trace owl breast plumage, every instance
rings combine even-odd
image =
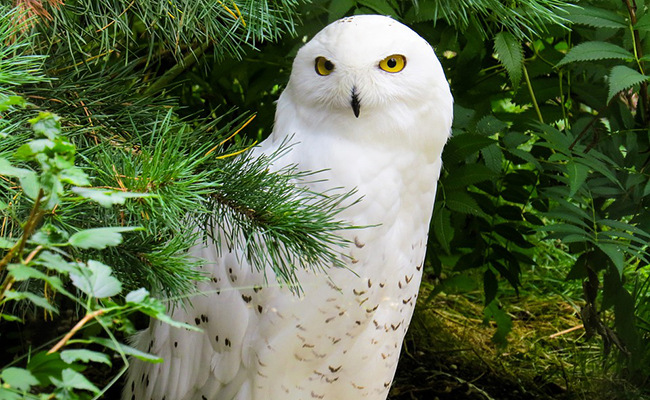
[[[217,248],[215,243],[199,243],[192,254],[207,260],[204,270],[209,271],[210,279],[196,284],[203,294],[192,298],[191,304],[173,309],[172,318],[201,327],[205,332],[192,332],[155,321],[134,339],[136,348],[164,357],[162,365],[133,361],[124,393],[123,400],[343,400],[360,399],[385,400],[391,385],[403,340],[418,296],[429,226],[441,164],[441,152],[450,132],[452,117],[452,98],[444,73],[430,45],[412,30],[387,16],[355,16],[331,23],[297,52],[289,83],[279,99],[273,134],[253,151],[257,154],[272,154],[289,137],[294,146],[274,162],[273,169],[294,165],[301,171],[320,171],[316,179],[301,183],[316,191],[356,189],[361,200],[344,209],[339,216],[352,225],[365,227],[340,232],[351,244],[337,249],[346,268],[331,268],[321,272],[298,271],[302,297],[276,284],[271,267],[260,273],[251,267],[236,249]]]

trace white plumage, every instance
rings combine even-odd
[[[275,162],[274,169],[293,164],[306,171],[326,170],[317,175],[326,180],[306,184],[318,192],[334,188],[357,189],[362,201],[344,210],[339,216],[354,225],[372,227],[342,232],[353,245],[336,250],[346,253],[347,268],[330,268],[325,275],[301,270],[298,275],[305,294],[298,298],[288,289],[266,284],[262,273],[254,271],[239,255],[224,248],[220,253],[213,243],[198,245],[193,254],[209,260],[210,281],[198,283],[199,290],[209,294],[192,298],[192,306],[175,308],[173,318],[202,327],[204,334],[174,328],[155,321],[135,339],[137,347],[165,358],[164,364],[133,363],[124,393],[124,400],[324,400],[386,399],[393,378],[401,347],[416,302],[429,226],[441,164],[441,151],[449,136],[452,119],[452,98],[443,70],[430,45],[412,30],[388,17],[367,15],[345,18],[328,25],[300,50],[295,59],[289,83],[278,102],[274,132],[255,152],[272,154],[286,138],[293,135],[294,147]],[[265,269],[270,282],[274,282],[272,269]]]

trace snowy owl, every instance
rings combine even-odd
[[[429,226],[441,165],[441,153],[451,131],[453,100],[442,68],[431,46],[411,29],[387,16],[368,15],[345,18],[328,25],[297,52],[288,85],[279,98],[273,134],[255,150],[259,154],[271,154],[290,136],[295,145],[274,163],[275,169],[292,164],[305,171],[320,171],[318,182],[303,183],[320,192],[336,187],[355,189],[364,198],[339,214],[344,221],[367,228],[343,231],[351,245],[336,250],[345,254],[346,268],[331,268],[324,272],[300,271],[297,276],[305,293],[297,297],[289,288],[266,284],[264,274],[256,271],[233,251],[217,249],[214,243],[198,245],[192,253],[209,261],[210,281],[197,283],[199,290],[209,294],[193,297],[191,305],[176,308],[171,317],[204,328],[202,333],[173,328],[156,320],[135,338],[137,348],[164,357],[164,364],[133,362],[125,387],[123,400],[386,400],[394,376],[402,343],[418,296]],[[272,269],[266,268],[268,282],[274,282]]]

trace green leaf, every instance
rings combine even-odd
[[[121,290],[121,285],[120,281],[113,277],[111,268],[95,260],[89,260],[87,264],[87,268],[82,268],[78,271],[70,273],[70,277],[74,285],[85,293],[92,297],[101,298],[109,297],[118,294]]]
[[[68,242],[69,245],[85,249],[93,248],[94,249],[104,249],[109,246],[118,246],[122,241],[122,237],[121,232],[126,232],[144,229],[140,227],[106,227],[104,228],[96,228],[79,231],[71,236]]]
[[[452,191],[447,193],[447,197],[445,203],[448,208],[454,211],[465,214],[469,214],[485,218],[487,219],[488,217],[481,209],[474,198],[467,193],[463,191]]]
[[[494,179],[499,176],[499,175],[486,166],[481,164],[467,164],[456,169],[450,170],[449,175],[445,179],[445,188],[452,189],[461,188],[481,182]]]
[[[53,253],[48,251],[43,251],[35,261],[38,264],[62,274],[68,274],[72,272],[76,272],[79,273],[80,266],[84,265],[74,262],[69,262],[65,261],[61,255]]]
[[[51,382],[51,378],[59,378],[63,369],[68,368],[69,364],[63,362],[60,357],[60,353],[56,352],[48,355],[44,350],[33,355],[30,359],[27,365],[27,369],[38,379],[42,386],[48,386]]]
[[[32,127],[35,132],[44,136],[51,140],[55,140],[55,139],[61,132],[60,117],[54,114],[47,112],[40,112],[38,116],[29,120],[32,125]]]
[[[59,178],[62,182],[71,184],[75,185],[86,186],[90,185],[89,176],[78,167],[71,167],[64,170],[59,173]]]
[[[125,299],[128,303],[132,303],[137,304],[141,303],[148,299],[150,294],[148,290],[144,288],[141,288],[134,291],[129,292],[125,297]]]
[[[70,368],[62,370],[62,376],[60,380],[55,378],[51,379],[53,384],[58,388],[68,390],[74,390],[74,389],[90,391],[94,393],[98,393],[101,391],[97,387],[81,374]]]
[[[31,199],[36,199],[41,188],[38,178],[38,176],[35,172],[31,172],[20,178],[20,184],[25,194]]]
[[[329,12],[328,20],[330,23],[342,17],[352,8],[356,5],[356,1],[352,0],[332,0],[328,8],[328,14]]]
[[[105,354],[85,349],[75,349],[73,350],[66,350],[62,351],[60,355],[62,360],[67,363],[71,364],[77,361],[81,361],[85,363],[92,362],[104,363],[110,366],[112,365],[109,356]]]
[[[357,0],[357,3],[367,7],[379,14],[392,16],[397,19],[399,18],[396,12],[387,0]]]
[[[200,332],[204,332],[201,328],[172,319],[166,312],[166,307],[160,300],[150,297],[149,293],[144,287],[135,291],[130,292],[126,297],[127,303],[138,306],[137,309],[145,314],[157,319],[174,327]]]
[[[569,197],[573,197],[585,182],[588,176],[589,172],[589,167],[583,164],[573,161],[571,161],[566,165],[567,169],[567,174],[569,179],[569,183],[570,189]]]
[[[609,77],[609,89],[607,101],[608,102],[617,94],[622,91],[648,80],[649,77],[640,73],[633,69],[622,65],[612,67]]]
[[[507,31],[502,31],[495,35],[494,49],[498,59],[504,66],[515,90],[517,89],[521,80],[523,72],[523,50],[521,42],[513,35]]]
[[[445,152],[443,153],[443,157],[446,162],[462,162],[469,156],[490,145],[497,143],[496,141],[479,134],[465,133],[464,134],[452,136],[445,148]]]
[[[650,31],[650,14],[648,13],[647,13],[640,18],[634,26],[634,29],[639,31],[646,32]]]
[[[25,400],[24,396],[23,396],[19,394],[3,388],[4,387],[0,386],[0,399],[5,400]],[[2,132],[0,132],[1,136]]]
[[[29,292],[19,292],[11,290],[5,292],[5,298],[8,300],[18,301],[19,300],[28,300],[37,306],[53,312],[57,312],[57,309],[46,300],[45,298]]]
[[[603,8],[599,8],[588,6],[584,6],[580,7],[576,7],[570,8],[570,16],[567,18],[574,23],[599,28],[605,28],[626,29],[628,25],[624,17],[613,11],[607,10]]]
[[[146,193],[123,192],[121,191],[107,189],[95,188],[73,187],[71,190],[81,196],[88,199],[95,201],[104,207],[110,207],[116,204],[124,204],[127,199],[134,198],[145,198],[158,197],[157,195]]]
[[[434,233],[439,242],[442,246],[445,251],[449,254],[451,253],[450,245],[452,238],[453,240],[454,231],[451,225],[451,213],[447,209],[443,207],[439,207],[437,211],[434,213],[433,220]]]
[[[617,270],[620,276],[622,276],[624,268],[624,257],[623,252],[620,251],[619,246],[614,244],[610,244],[602,243],[598,242],[597,245],[610,259]]]
[[[141,351],[132,347],[120,343],[116,343],[113,341],[108,339],[96,337],[91,337],[90,340],[96,343],[113,350],[119,353],[123,353],[127,355],[133,356],[141,360],[146,362],[157,363],[161,363],[165,360],[157,356],[147,353]]]
[[[507,343],[507,336],[512,328],[512,321],[506,312],[500,308],[497,301],[494,300],[484,308],[484,315],[486,319],[494,319],[497,325],[497,329],[492,339],[495,343],[502,346]]]
[[[483,275],[483,281],[485,300],[485,304],[489,304],[495,299],[498,289],[498,282],[496,276],[492,270],[488,268]]]
[[[20,96],[10,96],[0,95],[0,112],[4,112],[13,106],[25,107],[26,103],[25,99]]]
[[[10,367],[5,369],[0,373],[0,377],[4,382],[4,383],[17,390],[24,392],[29,390],[31,386],[37,385],[39,382],[32,374],[31,372],[25,369],[21,368]]]
[[[568,63],[609,59],[630,60],[634,60],[634,55],[627,50],[617,45],[607,42],[591,41],[582,43],[572,48],[560,62],[555,67],[559,67]]]
[[[3,237],[0,237],[0,249],[8,249],[12,248],[15,244],[15,242],[13,241],[11,241]]]

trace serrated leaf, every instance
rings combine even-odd
[[[569,63],[609,59],[631,60],[634,59],[634,55],[627,50],[617,45],[607,42],[592,41],[582,43],[572,48],[556,66],[556,68]]]
[[[160,357],[147,353],[143,352],[139,350],[121,343],[117,344],[111,340],[97,337],[91,337],[90,340],[96,343],[113,350],[119,353],[123,353],[127,355],[133,356],[143,361],[154,363],[162,363],[164,360]]]
[[[498,59],[504,66],[515,90],[517,89],[521,80],[523,72],[523,50],[522,45],[518,39],[508,31],[502,31],[495,36],[494,49]]]
[[[500,147],[494,144],[481,149],[480,151],[485,163],[486,167],[490,170],[498,174],[501,172],[503,165],[503,160],[504,156],[502,151]]]
[[[140,303],[144,301],[148,298],[149,298],[149,291],[145,288],[141,288],[134,291],[129,292],[125,297],[125,300],[129,303],[133,303],[135,304]]]
[[[489,217],[483,212],[474,198],[467,193],[463,191],[452,191],[447,193],[446,206],[452,210],[460,213],[469,214],[485,218]]]
[[[27,369],[40,381],[41,385],[46,386],[50,384],[52,377],[56,378],[60,377],[62,370],[69,367],[69,365],[63,362],[60,357],[60,353],[56,352],[48,355],[44,350],[33,355],[30,359],[27,365]]]
[[[68,243],[69,245],[85,249],[93,248],[94,249],[104,249],[109,246],[118,246],[122,241],[122,237],[121,233],[130,231],[141,230],[143,229],[140,227],[107,227],[103,228],[96,228],[80,231],[72,235],[69,239]]]
[[[497,329],[492,338],[493,342],[501,346],[507,344],[507,336],[512,328],[512,321],[506,312],[499,307],[497,300],[494,300],[484,308],[484,314],[487,320],[492,319],[497,323]]]
[[[59,175],[59,179],[63,182],[75,185],[86,186],[91,185],[87,174],[77,167],[71,167],[62,171]]]
[[[352,8],[356,5],[356,1],[352,0],[332,0],[329,5],[328,10],[328,20],[330,23],[342,17]]]
[[[32,125],[33,130],[37,133],[47,137],[51,140],[53,140],[60,134],[61,130],[60,120],[61,118],[57,115],[47,112],[40,112],[38,116],[29,120]]]
[[[37,306],[53,312],[58,312],[56,308],[48,302],[45,298],[29,292],[19,292],[11,290],[5,292],[5,299],[10,300],[18,301],[19,300],[28,300]]]
[[[97,387],[81,374],[77,372],[70,368],[62,370],[62,376],[60,380],[55,378],[51,379],[52,383],[59,388],[69,390],[85,390],[90,391],[94,393],[98,393],[101,391]]]
[[[620,251],[619,246],[612,244],[602,243],[598,242],[597,245],[610,259],[617,270],[620,276],[622,276],[624,267],[624,257],[623,252]]]
[[[451,225],[451,214],[446,208],[440,207],[435,213],[433,219],[434,233],[439,242],[447,254],[451,253],[450,247],[450,243],[454,235],[454,231]]]
[[[634,29],[639,31],[646,32],[650,31],[650,14],[648,13],[647,13],[640,18],[634,26]]]
[[[498,282],[496,276],[491,269],[488,268],[483,275],[483,281],[485,300],[485,304],[488,304],[492,302],[496,296],[498,289]]]
[[[570,16],[567,18],[574,23],[599,28],[608,28],[623,29],[627,28],[627,23],[624,17],[618,14],[614,11],[607,10],[603,8],[599,8],[587,6],[581,7],[574,7],[570,9]]]
[[[496,141],[479,134],[465,133],[464,134],[452,136],[449,142],[446,146],[443,158],[447,161],[458,162],[464,161],[469,156],[476,153],[482,149],[488,146],[496,143]]]
[[[25,99],[20,96],[13,96],[0,95],[0,112],[4,112],[13,106],[17,106],[24,107],[27,103]]]
[[[608,78],[609,84],[609,89],[607,102],[609,102],[616,94],[633,86],[648,80],[649,77],[640,73],[633,69],[622,65],[613,67]]]
[[[38,384],[39,382],[32,374],[31,372],[22,368],[10,367],[3,370],[0,374],[0,379],[2,379],[6,385],[9,385],[10,387],[19,391],[28,391],[30,387]]]
[[[31,199],[36,199],[41,188],[38,178],[38,176],[35,172],[28,173],[24,176],[20,178],[20,183],[21,187],[26,195]]]
[[[85,349],[74,349],[72,350],[66,350],[62,351],[60,355],[62,360],[67,363],[71,364],[77,361],[81,361],[85,363],[92,362],[104,363],[110,366],[112,365],[109,356],[105,354]]]
[[[74,187],[71,190],[81,196],[88,199],[95,201],[104,207],[109,207],[116,204],[124,204],[127,199],[136,198],[143,198],[158,197],[157,195],[146,193],[123,192],[115,190],[96,188]]]
[[[503,131],[507,129],[508,124],[500,120],[492,115],[487,115],[480,119],[476,125],[476,132],[489,137],[495,134]]]
[[[89,260],[87,264],[87,268],[80,268],[79,271],[69,273],[70,277],[74,285],[85,293],[92,297],[101,298],[109,297],[118,294],[121,290],[121,285],[120,281],[113,277],[111,268],[95,260]]]
[[[48,251],[43,251],[35,261],[38,264],[62,274],[68,274],[71,272],[79,272],[80,264],[73,262],[67,262],[61,255],[53,253]]]
[[[445,179],[445,187],[451,189],[460,188],[495,178],[499,175],[486,166],[481,164],[467,164],[455,169],[451,170],[449,174]]]
[[[588,176],[589,172],[589,167],[583,164],[573,161],[569,161],[566,166],[570,189],[569,197],[573,197],[585,182]]]
[[[379,14],[392,16],[397,19],[399,19],[398,15],[391,5],[390,5],[388,1],[384,0],[357,0],[357,3],[369,8]]]

